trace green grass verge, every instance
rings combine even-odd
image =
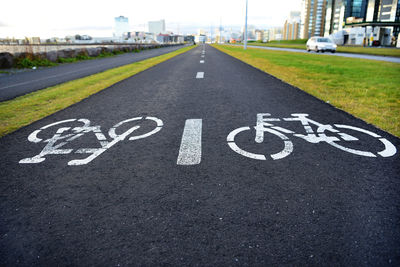
[[[384,56],[400,57],[400,49],[396,48],[385,48],[363,47],[354,47],[342,46],[338,46],[337,48],[337,52],[346,53],[353,53],[364,54]],[[306,50],[306,45],[301,43],[293,43],[281,42],[273,41],[275,42],[263,43],[250,43],[247,45],[256,46],[277,47],[284,48],[288,48]]]
[[[12,132],[35,121],[39,120],[82,100],[116,83],[175,56],[186,52],[195,46],[185,47],[170,53],[155,57],[146,60],[115,68],[96,74],[75,80],[51,87],[28,94],[11,100],[0,103],[0,137]]]
[[[305,45],[307,43],[308,39],[297,39],[295,40],[283,40],[277,41],[279,40],[274,40],[267,42],[270,44],[278,43],[279,44],[301,44]]]
[[[269,44],[302,44],[304,45],[309,40],[305,39],[298,39],[294,40],[272,40],[267,43]],[[263,44],[264,43],[260,40],[256,41],[248,41],[248,44],[259,43],[259,44]]]
[[[333,105],[383,129],[395,135],[400,137],[400,64],[378,61],[313,54],[308,54],[250,48],[243,50],[243,48],[225,45],[212,45],[218,49],[276,77],[305,91],[325,101],[329,101]]]

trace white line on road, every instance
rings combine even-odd
[[[186,120],[181,142],[181,144],[177,161],[177,165],[195,165],[201,163],[201,146],[202,124],[202,119],[190,119]]]
[[[204,63],[205,61],[204,60],[200,60],[200,63]]]
[[[206,57],[203,55],[201,55],[201,57]]]
[[[205,78],[204,77],[204,72],[197,72],[196,78],[199,79]]]

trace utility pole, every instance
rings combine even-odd
[[[248,4],[248,0],[246,0],[246,7],[245,22],[245,27],[244,40],[245,38],[244,43],[244,50],[248,49],[247,48],[247,16]]]

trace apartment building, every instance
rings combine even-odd
[[[300,24],[301,12],[297,11],[291,11],[289,17],[285,22],[283,29],[282,39],[285,40],[292,40],[299,39],[300,37]]]
[[[327,0],[302,0],[301,22],[300,27],[300,34],[302,39],[307,39],[313,36],[320,36],[324,34],[325,30],[325,22],[326,8]]]

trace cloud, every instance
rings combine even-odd
[[[5,23],[1,21],[0,22],[0,27],[7,27],[10,26]]]

